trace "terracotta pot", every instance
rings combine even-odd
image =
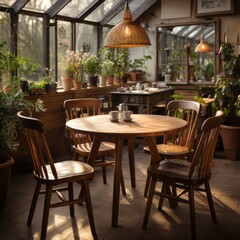
[[[108,76],[106,82],[107,87],[108,86],[112,86],[114,82],[114,76]]]
[[[73,84],[74,91],[75,90],[80,90],[82,85],[82,82],[78,81],[74,81]]]
[[[4,208],[5,203],[8,189],[11,175],[12,165],[14,164],[14,160],[10,156],[0,155],[0,192],[0,210]]]
[[[73,85],[73,78],[65,77],[61,77],[63,89],[65,91],[70,91],[72,89]]]
[[[240,149],[239,145],[240,139],[240,127],[233,126],[221,125],[220,132],[221,133],[224,150],[226,157],[230,160],[240,160]]]
[[[104,77],[100,76],[99,79],[99,86],[106,86],[107,77]]]

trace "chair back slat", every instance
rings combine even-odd
[[[25,116],[23,112],[18,112],[18,116],[24,129],[25,134],[26,138],[32,158],[34,170],[36,175],[40,177],[44,177],[48,179],[49,178],[48,174],[49,170],[47,170],[46,164],[48,164],[49,165],[53,175],[56,180],[58,177],[50,151],[44,135],[44,131],[42,122],[38,119]]]
[[[194,141],[196,134],[197,127],[200,116],[201,108],[201,104],[197,102],[184,100],[173,100],[168,103],[167,108],[167,115],[172,117],[176,117],[184,120],[188,123],[186,128],[177,135],[171,135],[171,137],[167,136],[164,137],[164,143],[166,143],[170,140],[173,144],[177,143],[179,145],[188,147],[189,149],[193,147]]]
[[[218,137],[219,132],[219,128],[221,124],[223,117],[223,113],[222,111],[218,111],[215,116],[211,117],[204,121],[204,122],[201,128],[201,132],[200,139],[195,152],[193,158],[191,166],[189,173],[189,178],[193,177],[193,172],[198,171],[198,177],[202,178],[207,176],[211,174],[212,161]]]

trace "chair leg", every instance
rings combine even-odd
[[[172,192],[170,186],[171,185],[166,185],[167,187],[167,192],[168,194],[173,196],[177,196],[177,191],[175,186],[172,186]],[[169,198],[169,203],[171,207],[172,208],[176,208],[178,206],[178,202],[176,200],[170,199]]]
[[[208,180],[205,184],[205,187],[208,201],[209,207],[211,213],[212,219],[214,223],[217,223],[217,219],[214,206],[210,187]]]
[[[162,209],[164,198],[163,196],[160,196],[158,206],[158,210],[160,211]],[[166,183],[163,182],[162,185],[161,193],[166,193],[167,187]]]
[[[156,184],[156,180],[152,179],[151,180],[150,187],[147,200],[145,211],[143,224],[142,228],[145,229],[147,228],[148,221],[149,217],[152,204],[153,197],[155,189]]]
[[[73,182],[69,182],[68,185],[69,200],[72,201],[74,199],[73,188]],[[72,203],[70,206],[69,204],[70,216],[73,217],[74,217],[75,213],[74,215],[74,206]]]
[[[189,198],[189,204],[190,216],[191,230],[192,240],[195,240],[196,238],[196,226],[195,211],[194,194],[194,190],[193,186],[190,186],[189,189],[189,194],[188,192]]]
[[[135,170],[135,165],[134,148],[134,140],[135,139],[132,138],[128,139],[128,150],[129,164],[130,170],[131,184],[132,188],[135,188],[136,187]]]
[[[122,171],[121,173],[121,177],[120,182],[122,190],[122,194],[125,195],[126,195],[125,185]]]
[[[144,193],[144,197],[147,197],[148,195],[149,186],[150,182],[150,178],[148,174],[147,176],[145,186]]]
[[[31,224],[35,210],[35,209],[37,202],[41,187],[41,184],[37,182],[35,189],[34,194],[31,205],[29,213],[27,222],[27,226],[31,226]]]
[[[88,182],[87,180],[83,180],[82,183],[82,185],[85,197],[86,202],[86,206],[88,214],[89,221],[92,234],[95,240],[97,240],[98,239],[95,226],[93,214],[92,207],[91,199],[90,194]]]
[[[107,184],[106,171],[106,170],[105,166],[102,166],[103,179],[103,183],[106,184]],[[104,164],[105,160],[105,156],[102,156],[102,161]]]
[[[44,206],[42,222],[41,236],[41,240],[45,240],[46,238],[48,222],[50,206],[52,190],[52,186],[46,186],[46,190],[45,197]]]

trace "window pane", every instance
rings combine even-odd
[[[55,39],[55,26],[51,26],[50,29],[50,69],[53,69],[52,74],[53,72],[53,78],[55,81],[55,71],[56,67],[55,54],[56,54],[55,51],[56,48],[55,47],[56,42]]]
[[[6,49],[9,49],[11,41],[9,38],[10,27],[9,22],[9,15],[8,13],[0,12],[0,42],[4,42],[5,40],[6,44]]]
[[[85,18],[85,20],[92,21],[93,21],[97,22],[102,20],[105,14],[106,14],[120,2],[120,0],[106,0],[106,1],[93,11],[89,16]]]
[[[10,6],[17,0],[0,0],[0,5]]]
[[[25,7],[22,9],[27,10],[31,10],[40,12],[44,12],[45,11],[53,5],[57,0],[34,0],[36,1],[31,1],[27,3]]]
[[[58,21],[58,28],[57,32],[58,34],[57,38],[58,44],[58,61],[57,59],[58,71],[57,73],[58,77],[58,86],[62,86],[61,78],[64,74],[65,66],[65,53],[67,49],[71,50],[72,48],[71,41],[72,43],[71,34],[71,24],[70,22],[62,21]]]
[[[76,49],[79,50],[84,50],[82,46],[87,44],[89,47],[89,51],[85,50],[88,52],[95,54],[97,53],[97,27],[95,26],[83,24],[77,24],[76,27]]]
[[[84,0],[78,1],[80,0],[72,0],[69,4],[64,7],[59,13],[59,15],[67,16],[72,17],[76,17],[87,7],[95,0]]]
[[[33,17],[25,15],[19,15],[19,21],[18,42],[18,54],[21,56],[29,58],[32,63],[36,63],[40,65],[41,66],[43,66],[43,51],[42,34],[43,36],[42,27],[43,23],[42,18]],[[42,78],[42,74],[37,77]]]

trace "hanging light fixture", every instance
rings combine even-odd
[[[205,42],[203,34],[203,27],[202,25],[202,30],[200,42],[196,47],[195,50],[195,52],[207,52],[211,51],[211,47]]]
[[[126,1],[125,8],[122,14],[122,19],[120,23],[119,23],[110,30],[107,35],[105,39],[105,42],[104,47],[111,48],[123,48],[140,47],[144,46],[151,45],[149,38],[147,34],[143,28],[135,24],[132,20],[132,14],[130,10],[128,5],[128,1]]]

